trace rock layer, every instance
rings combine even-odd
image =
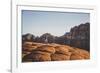
[[[35,62],[50,61],[62,61],[73,60],[77,60],[90,59],[90,55],[88,51],[77,48],[71,47],[66,45],[54,44],[55,43],[50,44],[46,44],[31,42],[25,42],[22,47],[23,48],[22,51],[22,62]]]

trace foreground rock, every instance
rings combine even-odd
[[[77,48],[75,48],[65,45],[61,45],[53,43],[51,44],[45,44],[39,43],[29,42],[25,42],[24,44],[23,42],[22,51],[22,61],[25,62],[35,62],[50,61],[62,61],[66,60],[64,61],[69,60],[77,60],[90,59],[90,55],[88,51]]]

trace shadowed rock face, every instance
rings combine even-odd
[[[86,24],[82,24],[78,26],[73,27],[70,32],[71,38],[71,43],[70,41],[71,44],[69,45],[76,47],[84,49],[88,51],[90,51],[90,24],[88,23],[84,23]]]
[[[56,43],[48,44],[39,43],[31,42],[24,42],[22,48],[23,48],[22,51],[22,62],[35,62],[50,61],[60,61],[75,60],[82,60],[85,59],[83,60],[88,59],[90,58],[90,55],[88,51],[77,48],[74,48],[66,45],[54,44]]]

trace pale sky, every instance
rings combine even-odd
[[[54,12],[42,11],[26,10],[22,10],[22,34],[30,33],[35,35],[36,36],[40,36],[45,33],[49,33],[56,36],[60,36],[65,34],[65,33],[70,31],[71,28],[82,23],[90,22],[90,14],[88,13],[77,13],[73,12],[75,13],[69,12]]]

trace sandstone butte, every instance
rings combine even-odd
[[[66,45],[62,45],[53,43],[49,44],[38,43],[32,42],[24,42],[22,45],[22,62],[36,62],[51,61],[60,61],[75,60],[85,60],[90,59],[90,53],[87,51],[79,48],[71,47]]]

